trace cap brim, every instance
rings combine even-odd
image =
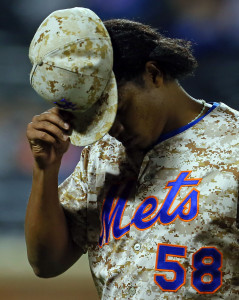
[[[89,109],[83,112],[73,112],[74,117],[73,121],[74,129],[70,138],[71,144],[78,146],[84,146],[89,145],[97,141],[103,137],[107,133],[108,133],[114,122],[116,116],[117,110],[118,97],[116,80],[113,71],[110,78],[110,79],[106,86],[105,90],[99,100]]]

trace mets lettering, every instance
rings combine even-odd
[[[173,222],[178,218],[183,221],[186,222],[193,220],[198,215],[199,207],[199,195],[200,193],[197,189],[193,188],[178,205],[172,212],[170,210],[178,194],[182,187],[198,186],[202,179],[200,178],[189,179],[190,171],[184,171],[179,174],[176,180],[168,182],[165,187],[169,189],[169,191],[164,200],[159,211],[158,208],[158,199],[154,196],[150,196],[144,199],[136,209],[131,221],[128,225],[121,227],[121,222],[128,198],[124,197],[114,198],[114,195],[106,197],[103,204],[101,218],[102,225],[101,234],[99,240],[99,246],[101,247],[105,244],[109,244],[110,231],[112,227],[113,238],[118,239],[125,235],[129,231],[131,226],[135,226],[139,230],[144,230],[148,229],[158,221],[164,226]]]

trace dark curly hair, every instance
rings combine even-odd
[[[170,80],[175,79],[180,79],[189,75],[192,75],[198,63],[192,53],[191,46],[191,42],[180,39],[169,38],[164,36],[148,25],[133,21],[124,19],[111,19],[103,22],[110,35],[114,52],[114,63],[113,68],[117,81],[126,80],[133,80],[139,78],[144,72],[146,62],[150,60],[156,62],[158,67],[166,79]]]

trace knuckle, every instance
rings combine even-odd
[[[64,133],[60,130],[58,130],[56,135],[57,135],[58,138],[63,139],[64,139]]]
[[[61,136],[62,135],[62,131],[56,126],[53,124],[47,124],[46,126],[45,124],[45,129],[46,129],[54,135],[59,136]]]
[[[37,121],[39,117],[39,115],[34,115],[36,116],[33,116],[31,124],[32,123],[37,122]]]
[[[46,130],[47,129],[51,129],[51,124],[47,123],[49,122],[43,121],[41,123],[41,129]]]
[[[48,110],[50,112],[54,112],[58,111],[58,108],[57,107],[53,107]]]
[[[60,116],[52,113],[48,113],[45,115],[45,119],[50,122],[55,124],[59,124],[62,120],[61,120]]]
[[[27,132],[32,128],[33,122],[31,122],[27,124]]]
[[[39,137],[41,138],[39,139],[46,140],[48,136],[49,135],[45,132],[40,132]]]
[[[29,129],[26,130],[26,135],[29,140],[30,137],[30,133],[31,133]]]
[[[59,116],[59,112],[58,108],[54,107],[51,108],[46,112],[50,115],[55,116]]]

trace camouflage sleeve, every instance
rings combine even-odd
[[[67,218],[73,240],[83,251],[85,254],[87,251],[87,197],[88,193],[87,176],[88,157],[88,153],[87,148],[84,148],[81,155],[81,158],[74,171],[59,187],[58,191],[59,197],[60,202],[64,210],[65,214]]]

